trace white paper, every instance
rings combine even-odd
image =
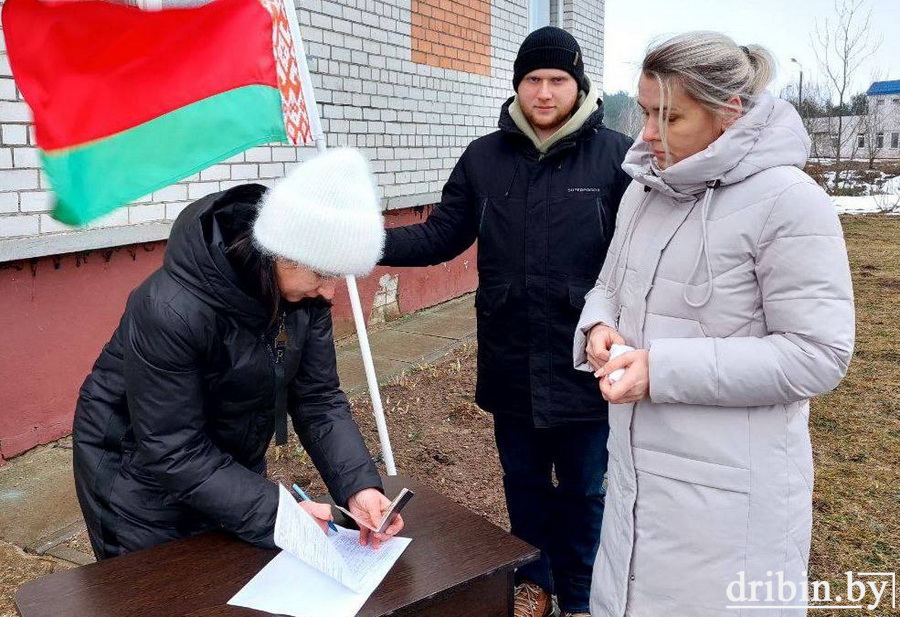
[[[354,572],[362,573],[360,591],[354,591],[283,550],[230,600],[228,604],[294,617],[354,617],[390,570],[412,539],[395,537],[382,545],[377,551],[368,547],[360,547],[358,543],[359,532],[338,527],[338,533],[328,536],[337,551]]]
[[[611,360],[621,355],[635,350],[635,348],[627,345],[617,344],[613,344],[610,349],[610,360]],[[609,374],[608,378],[610,383],[613,384],[620,380],[625,375],[625,370],[623,367],[622,369],[618,369]]]
[[[353,617],[384,578],[411,540],[396,537],[381,545],[379,551],[359,544],[359,531],[338,527],[338,532],[326,535],[309,514],[300,507],[284,486],[279,485],[279,504],[275,526],[275,544],[284,550],[264,568],[227,603],[233,605],[296,617]]]
[[[276,545],[324,574],[353,589],[359,589],[359,577],[350,570],[326,534],[309,514],[300,506],[283,485],[279,485],[279,502],[274,531],[274,541]]]

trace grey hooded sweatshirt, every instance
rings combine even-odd
[[[588,294],[574,340],[575,368],[590,370],[585,358],[586,333],[599,322],[616,327],[629,345],[649,349],[650,397],[634,405],[610,405],[609,486],[601,542],[594,569],[591,606],[593,617],[796,615],[806,612],[773,607],[805,603],[778,599],[778,575],[797,585],[805,578],[810,544],[813,467],[808,427],[809,398],[834,389],[847,370],[854,343],[854,310],[848,258],[840,224],[828,195],[802,171],[811,144],[799,117],[790,105],[767,94],[707,149],[660,171],[649,146],[640,140],[631,148],[622,167],[635,179],[624,195],[608,257],[594,289]],[[740,599],[751,581],[772,582],[776,592],[771,603]],[[757,610],[727,610],[726,606],[756,606]]]

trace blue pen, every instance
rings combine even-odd
[[[307,501],[312,501],[308,495],[296,484],[292,485],[293,490],[297,493],[302,500]],[[331,530],[337,532],[338,530],[333,521],[328,521],[328,525]]]

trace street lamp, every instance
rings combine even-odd
[[[790,60],[794,63],[797,64],[800,70],[799,86],[798,99],[798,109],[802,115],[802,101],[803,79],[803,68],[801,63],[797,59],[792,57]]]

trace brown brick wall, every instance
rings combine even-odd
[[[411,15],[412,61],[423,64],[484,75],[491,75],[491,0],[411,0]]]

